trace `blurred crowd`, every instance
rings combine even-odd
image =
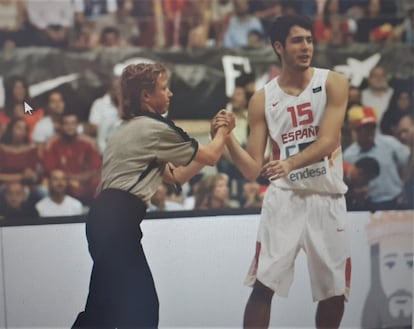
[[[96,99],[89,110],[87,121],[80,122],[77,114],[68,107],[64,91],[57,89],[49,92],[44,107],[34,109],[31,115],[25,113],[22,103],[30,101],[29,89],[24,77],[12,76],[5,83],[5,107],[0,110],[0,216],[13,218],[71,216],[84,214],[93,199],[100,180],[100,170],[107,139],[121,122],[118,103],[118,80],[114,79],[104,95]],[[381,66],[374,66],[364,88],[350,87],[348,109],[342,132],[342,144],[344,152],[344,178],[349,188],[346,197],[349,210],[412,209],[414,197],[414,116],[412,84],[407,82],[391,85],[386,70]],[[269,182],[260,177],[254,182],[246,181],[230,159],[224,155],[215,168],[208,171],[203,171],[182,187],[162,185],[152,199],[151,211],[207,210],[233,208],[259,208]],[[245,146],[249,130],[247,118],[247,104],[254,88],[254,77],[243,75],[236,79],[236,87],[226,106],[236,115],[236,127],[233,132],[241,145]]]
[[[267,36],[267,28],[271,19],[278,16],[294,13],[306,14],[314,19],[315,43],[336,46],[348,45],[355,42],[389,43],[398,42],[414,44],[413,26],[414,6],[412,0],[61,0],[57,1],[35,0],[0,0],[0,48],[4,49],[16,47],[35,46],[44,46],[83,51],[100,47],[124,47],[177,48],[184,49],[214,47],[245,47],[254,48],[261,47]]]
[[[414,7],[409,5],[413,1],[347,0],[306,1],[252,0],[64,0],[46,2],[42,0],[0,0],[0,40],[2,47],[47,46],[84,50],[96,47],[127,47],[132,46],[155,47],[260,47],[266,36],[266,27],[271,17],[293,12],[305,13],[314,16],[316,43],[343,46],[353,41],[366,42],[413,42],[412,20]],[[30,116],[25,114],[24,103],[32,104],[27,81],[23,76],[9,76],[4,80],[5,96],[4,107],[0,109],[0,218],[20,219],[38,217],[75,216],[85,214],[99,185],[102,155],[112,131],[121,123],[118,100],[118,79],[114,79],[103,95],[95,99],[88,111],[86,120],[81,120],[70,104],[64,89],[58,88],[49,92],[42,105],[35,108]],[[349,188],[346,195],[348,210],[413,209],[414,191],[414,106],[412,81],[393,82],[383,66],[375,66],[361,87],[350,87],[347,113],[342,132],[342,141],[344,160],[344,178]],[[202,172],[182,187],[161,185],[151,201],[150,211],[210,210],[236,208],[259,209],[269,181],[259,177],[255,182],[246,181],[229,158],[224,155],[215,168]],[[247,108],[249,99],[257,87],[254,75],[245,74],[236,79],[236,85],[226,107],[236,115],[236,128],[233,132],[241,145],[245,146],[248,134]],[[273,77],[278,74],[277,65],[271,68]]]

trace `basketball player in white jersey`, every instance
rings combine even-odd
[[[247,179],[254,180],[261,175],[271,180],[263,201],[255,257],[246,280],[254,286],[245,310],[244,328],[267,328],[269,324],[272,297],[274,293],[286,298],[293,279],[295,258],[302,248],[306,253],[312,289],[313,300],[318,302],[316,321],[316,328],[338,328],[344,312],[344,303],[349,289],[350,275],[350,264],[347,235],[344,223],[346,212],[344,193],[348,190],[343,181],[340,133],[345,114],[348,91],[348,82],[345,76],[328,70],[312,67],[311,62],[314,50],[311,20],[303,16],[284,16],[276,19],[269,31],[272,46],[282,64],[280,75],[269,82],[252,96],[248,109],[250,133],[246,152],[237,142],[233,136],[228,137],[226,144],[232,159]],[[269,137],[272,144],[272,159],[264,165],[265,147]]]

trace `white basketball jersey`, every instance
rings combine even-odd
[[[311,81],[299,96],[293,96],[285,93],[279,86],[277,77],[268,82],[265,86],[265,114],[272,145],[272,156],[274,160],[285,159],[303,150],[317,139],[319,127],[324,114],[327,102],[327,97],[325,85],[329,70],[315,68]],[[290,172],[287,177],[275,180],[271,183],[281,188],[305,190],[333,194],[343,194],[348,190],[343,180],[342,154],[339,131],[338,133],[338,147],[333,153],[317,162],[308,166]]]

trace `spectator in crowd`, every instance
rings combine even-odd
[[[183,204],[169,199],[169,196],[173,193],[171,190],[171,185],[164,183],[159,185],[155,193],[151,198],[151,204],[147,211],[176,211],[185,210]]]
[[[50,171],[48,178],[48,196],[46,196],[40,200],[35,204],[36,209],[40,217],[76,216],[83,214],[83,206],[80,201],[68,195],[67,194],[68,184],[67,177],[64,171],[59,169],[55,169]]]
[[[339,4],[340,0],[327,0],[324,5],[322,16],[316,18],[314,22],[314,37],[317,44],[337,46],[342,46],[351,44],[353,41],[353,34],[356,29],[356,22],[341,15]]]
[[[139,1],[135,1],[135,5],[137,10],[137,14],[136,16],[138,21],[140,34],[139,41],[139,46],[150,48],[156,47],[160,47],[165,45],[164,25],[164,20],[161,0],[141,0]],[[158,40],[161,38],[163,40]]]
[[[28,16],[28,19],[34,32],[34,45],[67,48],[69,41],[69,34],[74,25],[76,8],[75,3],[71,0],[48,1],[26,0]]]
[[[95,32],[94,26],[92,22],[86,21],[81,24],[77,24],[74,28],[72,38],[71,36],[70,48],[75,50],[84,51],[92,49],[96,47],[99,43],[98,37]]]
[[[25,219],[36,218],[38,215],[33,203],[29,199],[24,184],[18,181],[11,181],[6,183],[2,192],[0,195],[0,217],[18,222]]]
[[[230,18],[234,10],[233,0],[212,0],[211,2],[212,18],[211,16],[212,22],[212,27],[213,33],[217,46],[223,46],[224,35]]]
[[[95,29],[97,34],[99,35],[108,27],[115,27],[119,32],[119,44],[122,46],[134,46],[138,45],[139,37],[140,34],[138,20],[136,16],[134,16],[136,11],[135,7],[137,2],[133,0],[117,0],[117,8],[115,12],[106,14],[99,17],[95,20]]]
[[[364,157],[355,162],[355,164],[344,162],[344,182],[348,185],[348,190],[345,196],[348,210],[366,210],[370,209],[371,203],[368,194],[369,189],[368,187],[368,183],[379,175],[380,170],[378,161],[371,157]]]
[[[75,6],[76,23],[82,23],[86,21],[94,22],[102,16],[115,13],[118,7],[117,4],[118,0],[74,0]]]
[[[186,43],[187,48],[194,49],[201,49],[210,46],[214,45],[216,43],[210,37],[212,26],[212,17],[211,2],[208,0],[199,1],[201,0],[187,0],[186,5],[184,11],[185,18],[183,21],[184,26],[183,29],[184,38],[187,38]]]
[[[393,39],[398,42],[398,41],[408,43],[406,44],[414,45],[414,3],[411,2],[410,7],[406,8],[405,17],[401,23],[396,26],[393,30]]]
[[[300,8],[299,13],[300,13],[309,17],[314,17],[317,15],[318,11],[318,2],[322,2],[326,0],[321,1],[317,0],[297,0],[295,1],[300,3]]]
[[[362,103],[362,91],[360,88],[360,87],[355,86],[351,86],[349,87],[348,98],[348,102],[347,107],[348,109],[355,105],[361,105]]]
[[[281,0],[250,0],[249,5],[250,10],[254,15],[256,17],[260,20],[266,32],[270,26],[271,21],[276,17],[282,16],[283,12],[283,6]]]
[[[234,8],[234,14],[230,18],[228,26],[226,31],[224,35],[224,41],[223,46],[226,48],[237,48],[246,47],[248,42],[248,35],[249,31],[253,30],[257,30],[264,34],[264,30],[262,24],[259,19],[252,15],[249,10],[249,5],[248,0],[233,0]]]
[[[119,47],[124,46],[121,41],[121,39],[120,32],[118,28],[114,26],[107,26],[101,30],[99,40],[99,46],[108,48]]]
[[[404,114],[400,119],[397,126],[397,134],[399,141],[410,148],[410,158],[404,171],[405,184],[404,185],[404,195],[407,205],[410,209],[414,209],[414,118],[413,114]]]
[[[378,161],[380,172],[378,177],[369,182],[369,186],[368,196],[371,200],[371,208],[376,210],[385,209],[397,209],[402,207],[403,181],[400,175],[401,170],[408,164],[410,152],[409,149],[395,138],[391,136],[383,135],[377,131],[378,120],[374,109],[366,107],[359,107],[355,106],[348,111],[348,120],[355,131],[356,141],[344,150],[344,161],[354,164],[360,159],[364,157],[371,157]]]
[[[341,129],[341,144],[343,149],[344,149],[350,145],[354,140],[355,142],[355,137],[353,133],[355,131],[350,126],[347,119],[347,115],[345,118],[344,123]],[[349,87],[348,96],[347,111],[354,106],[361,106],[362,102],[362,92],[360,88],[355,86],[351,86]]]
[[[25,2],[22,0],[0,0],[0,49],[13,48],[17,46],[24,46],[28,44],[28,35],[26,30],[26,26],[27,15]]]
[[[358,20],[357,31],[355,35],[355,40],[358,42],[371,42],[375,43],[388,42],[392,42],[393,38],[393,30],[399,22],[395,15],[396,11],[396,6],[395,1],[383,0],[369,0],[367,4],[364,7],[364,15]]]
[[[200,181],[201,181],[205,174],[205,173],[200,172],[194,176],[187,182],[181,186],[182,192],[181,190],[182,197],[183,195],[183,200],[182,205],[183,203],[184,210],[193,210],[195,206],[195,191],[196,191]]]
[[[26,79],[21,76],[11,76],[5,80],[5,100],[4,109],[0,110],[0,136],[2,135],[11,119],[21,117],[25,119],[28,125],[29,131],[29,139],[31,140],[32,133],[35,125],[44,115],[44,110],[39,108],[35,109],[31,115],[25,115],[25,109],[24,104],[25,102],[31,106],[33,106],[29,92],[29,87]]]
[[[248,131],[247,108],[247,103],[248,101],[245,86],[240,85],[236,85],[233,94],[230,99],[230,110],[234,113],[236,122],[236,126],[233,131],[234,134],[239,143],[243,146],[245,146],[247,142]]]
[[[388,74],[383,66],[377,65],[370,71],[368,79],[368,86],[362,90],[362,105],[366,107],[370,107],[374,108],[377,112],[377,119],[380,123],[385,112],[389,105],[392,96],[394,92],[393,88],[389,86],[389,79]]]
[[[261,208],[266,187],[265,185],[261,185],[257,182],[250,182],[246,181],[243,186],[243,200],[241,200],[241,204],[243,208]]]
[[[181,48],[180,38],[182,31],[181,32],[184,11],[188,0],[163,0],[163,9],[165,22],[166,34],[166,47]]]
[[[414,115],[414,106],[412,94],[412,89],[407,86],[409,88],[399,89],[395,90],[391,99],[389,105],[382,118],[380,127],[383,134],[392,135],[397,137],[396,130],[400,117],[406,114]]]
[[[339,7],[340,5],[340,13],[358,20],[363,17],[364,17],[366,9],[367,6],[370,0],[340,0]],[[318,5],[324,1],[317,1]]]
[[[251,30],[248,33],[247,49],[261,49],[264,45],[264,36],[261,31],[255,30]]]
[[[402,143],[410,147],[414,147],[414,117],[412,113],[406,113],[399,119],[397,127],[396,134],[401,143]]]
[[[229,181],[227,175],[222,173],[216,173],[218,174],[207,175],[199,182],[196,190],[195,191],[195,205],[194,209],[200,210],[203,209],[207,210],[216,209],[221,209],[230,208],[234,206],[229,197],[229,189],[228,185]]]
[[[94,143],[89,137],[78,134],[78,118],[76,114],[68,112],[64,112],[62,119],[61,128],[59,135],[52,137],[46,142],[43,160],[43,167],[47,175],[54,169],[60,169],[64,171],[68,178],[69,182],[68,194],[78,199],[85,205],[89,205],[93,198],[100,179],[101,160],[101,156]]]
[[[247,104],[250,99],[251,96],[253,95],[257,88],[256,87],[256,77],[254,72],[251,72],[247,73],[243,72],[238,78],[237,76],[235,83],[236,87],[243,87],[245,91]]]
[[[28,186],[30,193],[30,199],[36,201],[43,197],[45,193],[39,184],[41,183],[41,163],[37,146],[33,143],[29,142],[27,122],[22,118],[16,118],[10,122],[4,135],[0,140],[0,183],[5,183],[13,181],[18,181]]]
[[[88,122],[85,126],[86,133],[91,136],[96,138],[98,149],[102,154],[105,148],[107,140],[115,127],[118,126],[121,121],[120,115],[118,110],[119,104],[118,100],[119,84],[119,79],[113,79],[106,93],[102,97],[98,98],[93,102],[89,112],[89,117]]]
[[[45,110],[46,115],[37,122],[34,127],[32,137],[33,142],[37,143],[42,154],[44,143],[50,138],[59,132],[61,121],[61,119],[65,109],[65,101],[61,92],[59,91],[53,91],[49,94],[47,104]]]
[[[281,1],[282,5],[282,16],[296,15],[301,14],[302,10],[302,1],[300,0],[283,0]]]

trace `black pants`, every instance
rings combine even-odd
[[[90,280],[89,293],[86,304],[85,311],[79,314],[72,328],[157,328],[159,307],[158,299],[152,275],[145,257],[141,243],[142,233],[139,225],[146,212],[146,205],[128,192],[113,189],[103,190],[94,202],[89,212],[86,224],[86,232],[90,254],[93,260],[93,266]]]

